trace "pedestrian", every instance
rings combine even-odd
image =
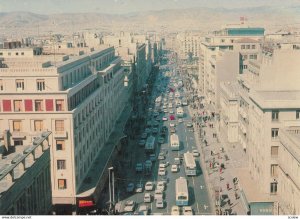
[[[213,155],[213,151],[211,151],[211,157]]]
[[[237,192],[235,192],[235,199],[237,200],[239,198]]]
[[[227,183],[226,186],[227,186],[227,190],[231,189],[230,188],[229,183]]]
[[[210,169],[212,169],[212,162],[210,162]]]
[[[220,167],[220,175],[222,172],[222,167]]]

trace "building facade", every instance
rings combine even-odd
[[[52,132],[44,132],[39,135],[30,143],[26,145],[14,146],[9,146],[9,133],[6,131],[1,134],[2,141],[1,142],[0,177],[0,215],[45,215],[51,213],[52,207],[51,179],[50,172],[50,148],[49,139]]]
[[[11,134],[11,144],[15,146],[28,144],[39,133],[46,130],[52,130],[53,134],[49,140],[52,147],[50,152],[51,156],[51,172],[53,205],[72,209],[76,204],[76,194],[87,172],[109,137],[114,127],[115,123],[122,111],[128,98],[127,94],[124,90],[124,69],[121,65],[122,60],[116,56],[113,47],[98,51],[90,50],[85,53],[81,51],[77,56],[56,56],[53,62],[53,56],[27,57],[15,59],[7,58],[2,61],[4,68],[0,69],[1,81],[1,92],[0,97],[1,101],[0,124],[1,130],[8,130]]]

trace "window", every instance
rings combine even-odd
[[[22,100],[14,100],[14,111],[17,112],[21,112],[22,110]]]
[[[23,79],[20,79],[16,80],[16,90],[19,91],[23,91],[24,89],[24,80]]]
[[[64,120],[56,120],[55,123],[55,131],[57,132],[64,131]]]
[[[278,121],[279,117],[279,111],[272,111],[272,121]]]
[[[56,111],[64,111],[64,100],[56,100]]]
[[[272,194],[276,194],[277,192],[277,184],[279,183],[275,182],[272,182],[270,185],[270,193]]]
[[[34,131],[42,131],[43,129],[43,121],[41,120],[35,120],[34,123]]]
[[[296,119],[300,119],[300,110],[296,110]]]
[[[35,100],[35,111],[43,111],[43,101],[41,100]]]
[[[273,139],[277,139],[278,137],[279,129],[278,128],[274,128],[271,130],[271,134]]]
[[[23,140],[14,140],[14,146],[20,145],[18,146],[23,145]]]
[[[65,150],[65,144],[64,140],[56,140],[56,148],[57,152],[59,150]]]
[[[3,91],[4,90],[3,83],[2,79],[0,79],[0,90]]]
[[[59,190],[63,190],[67,188],[66,179],[58,179],[58,188]]]
[[[254,45],[252,45],[252,49],[255,49],[257,47]]]
[[[59,170],[66,169],[66,161],[64,160],[57,160],[57,169]]]
[[[45,90],[45,83],[44,79],[38,79],[36,83],[37,83],[37,90],[39,91],[41,91]]]
[[[241,49],[245,49],[245,45],[241,45]]]
[[[276,164],[271,164],[271,177],[277,177],[278,169],[278,165]]]
[[[24,55],[24,52],[21,52],[21,55]]]
[[[22,127],[21,121],[19,120],[15,120],[17,121],[13,121],[13,131],[21,131]]]
[[[249,49],[250,49],[250,45],[247,45],[246,48]]]
[[[271,156],[274,157],[278,157],[278,153],[279,147],[277,146],[271,146]]]

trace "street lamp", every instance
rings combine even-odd
[[[114,197],[114,170],[113,172],[114,168],[113,167],[109,167],[108,169],[109,173],[109,212],[111,215],[113,211],[112,210],[114,209],[112,209],[115,202]]]

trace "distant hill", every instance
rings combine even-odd
[[[47,32],[51,31],[60,32],[68,32],[81,31],[85,29],[97,29],[106,31],[123,30],[153,30],[162,31],[160,30],[171,31],[194,30],[196,29],[209,30],[219,29],[222,25],[230,23],[239,23],[239,19],[242,15],[248,18],[248,23],[253,25],[266,27],[287,26],[292,26],[299,25],[300,21],[300,7],[253,7],[251,8],[228,9],[222,8],[198,8],[154,11],[130,13],[122,15],[118,15],[95,13],[85,13],[69,14],[71,13],[43,15],[27,12],[20,12],[0,13],[0,28],[3,32],[7,31],[11,34],[16,33],[24,32],[33,34],[37,32],[37,28],[41,32]]]

